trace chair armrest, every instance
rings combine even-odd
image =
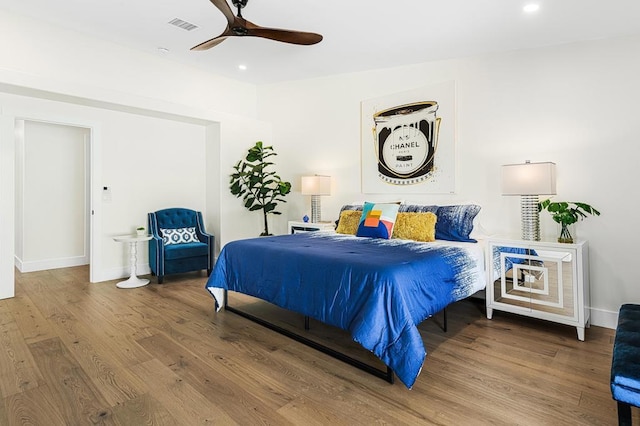
[[[203,220],[201,212],[196,212],[196,234],[198,238],[201,242],[209,244],[213,244],[214,238],[212,234],[206,232],[205,229]]]

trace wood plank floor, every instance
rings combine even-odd
[[[398,382],[394,386],[229,312],[214,313],[213,300],[204,289],[206,276],[196,273],[166,277],[163,285],[153,283],[140,289],[117,289],[114,282],[90,284],[86,266],[16,275],[16,297],[0,302],[0,425],[198,425],[202,424],[343,425],[374,424],[413,425],[616,425],[616,406],[609,391],[609,374],[614,331],[597,327],[588,328],[585,342],[578,342],[574,328],[497,312],[492,320],[485,319],[482,302],[466,300],[449,307],[449,332],[442,332],[438,315],[419,326],[429,352],[423,370],[411,391]],[[311,335],[343,347],[354,357],[370,358],[368,353],[351,343],[344,333],[312,321]],[[252,300],[231,296],[232,303],[302,329],[300,317]],[[640,418],[634,408],[634,422]]]

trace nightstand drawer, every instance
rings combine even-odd
[[[310,232],[324,230],[334,230],[336,225],[332,222],[327,222],[313,223],[309,222],[289,221],[288,223],[289,233],[291,234],[305,232]]]

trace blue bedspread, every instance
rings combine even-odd
[[[449,304],[465,297],[484,287],[483,262],[477,246],[470,249],[461,245],[446,246],[430,243],[417,243],[404,240],[382,240],[318,232],[233,241],[225,246],[205,287],[215,296],[215,287],[250,295],[349,331],[355,341],[371,351],[390,367],[407,387],[412,387],[421,369],[426,353],[417,325]],[[222,300],[215,300],[221,306]]]

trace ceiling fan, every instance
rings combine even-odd
[[[249,36],[265,38],[277,41],[301,45],[311,45],[319,42],[324,38],[319,34],[299,31],[262,27],[252,23],[242,17],[241,11],[247,4],[249,0],[232,0],[233,5],[237,8],[237,16],[235,16],[226,0],[210,0],[212,4],[218,8],[224,15],[228,21],[227,26],[224,32],[218,36],[193,47],[190,49],[199,51],[209,49],[219,44],[228,38],[236,36],[240,37]]]

